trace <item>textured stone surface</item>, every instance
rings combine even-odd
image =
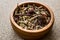
[[[16,6],[17,0],[6,0],[0,0],[0,40],[25,40],[21,38],[13,31],[13,30],[10,24],[10,19],[9,21],[10,17],[9,19],[11,13],[12,13],[13,10],[15,6]],[[30,1],[41,2],[46,4],[50,6],[50,7],[53,11],[55,16],[55,23],[54,23],[52,31],[46,36],[42,39],[40,40],[60,40],[60,0],[19,0],[18,1],[19,1],[19,3]]]

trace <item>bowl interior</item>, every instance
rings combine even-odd
[[[47,10],[50,14],[51,15],[51,19],[49,23],[43,28],[38,30],[29,30],[23,29],[14,21],[13,17],[14,13],[17,9],[17,6],[15,9],[12,15],[12,18],[15,26],[21,30],[28,32],[38,32],[43,31],[49,28],[51,25],[53,21],[51,20],[53,20],[53,16],[52,12],[48,6],[40,3],[32,2],[27,2],[27,3],[23,3],[19,5],[19,7],[22,7],[23,5],[24,4],[26,7],[28,4],[33,5],[31,4],[36,4],[37,7],[38,5],[38,7],[42,5],[43,7],[43,8],[47,9]]]

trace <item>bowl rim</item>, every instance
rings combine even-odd
[[[48,29],[49,28],[50,28],[54,21],[54,16],[53,12],[49,6],[43,3],[39,2],[24,2],[18,5],[21,5],[27,3],[34,3],[42,5],[46,7],[49,11],[51,15],[51,19],[49,23],[47,24],[49,25],[47,25],[41,29],[37,30],[28,30],[24,29],[17,24],[14,20],[13,18],[13,14],[16,8],[16,5],[15,8],[11,14],[10,17],[11,22],[13,23],[15,27],[16,27],[22,31],[32,33],[42,32]]]

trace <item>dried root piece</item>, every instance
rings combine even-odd
[[[42,15],[37,15],[28,20],[31,21],[40,16]]]

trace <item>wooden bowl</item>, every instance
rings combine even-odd
[[[54,15],[51,9],[45,4],[34,2],[25,2],[25,3],[19,4],[19,6],[23,5],[24,4],[24,5],[29,4],[36,4],[38,6],[42,5],[43,6],[49,11],[51,15],[51,19],[49,23],[50,24],[47,24],[44,28],[37,30],[27,30],[22,28],[14,21],[13,17],[14,11],[15,11],[17,7],[16,7],[10,17],[10,19],[12,27],[16,32],[18,34],[22,37],[28,39],[33,39],[40,38],[44,35],[50,30],[51,30],[52,26],[54,22]]]

